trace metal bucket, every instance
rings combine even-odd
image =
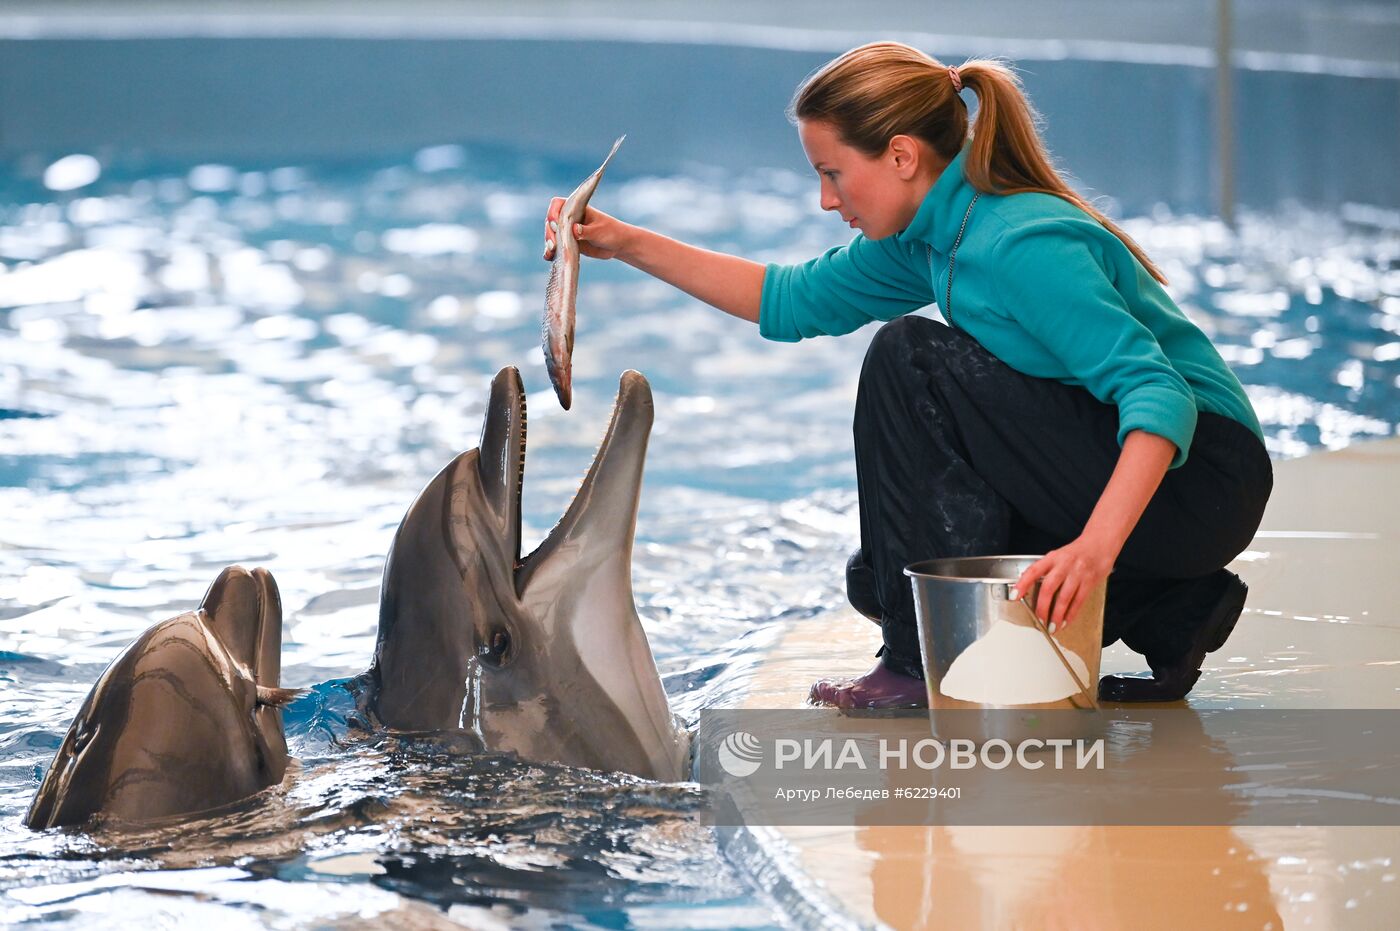
[[[1050,633],[1029,608],[1035,593],[1022,600],[1013,600],[1009,593],[1022,572],[1041,557],[1009,555],[937,559],[912,564],[904,570],[912,582],[930,709],[1081,709],[1098,707],[1095,698],[1100,665],[1106,580],[1090,592],[1077,614],[1063,630]]]

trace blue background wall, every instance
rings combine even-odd
[[[763,166],[806,168],[795,134],[781,115],[796,84],[831,52],[706,44],[507,38],[68,38],[0,39],[0,157],[42,159],[79,150],[112,159],[259,161],[333,160],[402,152],[417,146],[460,141],[492,142],[590,159],[625,130],[630,170],[667,170],[689,161],[724,167]],[[1046,117],[1048,142],[1062,163],[1092,193],[1111,193],[1129,213],[1162,201],[1181,211],[1209,211],[1214,207],[1214,70],[1207,65],[1018,59],[1031,97]],[[1351,201],[1400,208],[1400,81],[1390,77],[1363,77],[1242,69],[1236,72],[1238,196],[1243,205],[1267,208],[1289,198],[1325,208]]]

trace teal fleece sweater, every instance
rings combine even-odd
[[[1120,240],[1089,215],[1061,198],[1036,192],[1002,195],[983,194],[972,211],[956,259],[950,320],[1010,366],[1026,374],[1087,388],[1096,399],[1119,407],[1118,442],[1138,428],[1171,440],[1177,447],[1172,468],[1185,462],[1200,410],[1237,420],[1263,439],[1261,427],[1241,385],[1208,338],[1187,317]],[[877,241],[861,236],[803,264],[766,266],[759,319],[760,335],[778,342],[848,333],[874,320],[887,321],[944,299],[950,251],[975,191],[963,175],[964,150],[945,169],[904,231]]]

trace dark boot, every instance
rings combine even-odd
[[[1124,643],[1146,656],[1152,677],[1109,675],[1099,680],[1098,695],[1102,702],[1171,702],[1183,699],[1199,678],[1205,655],[1222,647],[1241,615],[1248,589],[1238,576],[1224,569],[1204,578],[1181,583],[1151,605],[1148,616],[1124,636]]]
[[[858,547],[851,555],[846,566],[846,582],[848,599],[851,605],[861,614],[877,624],[881,623],[882,611],[876,590],[874,573],[865,562],[862,552]]]
[[[875,666],[864,675],[850,679],[823,679],[814,683],[810,690],[809,701],[814,704],[829,705],[847,709],[926,708],[928,704],[927,691],[923,677],[912,677],[889,667],[881,660],[877,660]]]

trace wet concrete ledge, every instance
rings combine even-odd
[[[834,927],[942,928],[1040,926],[1048,920],[1045,902],[1067,909],[1082,926],[1157,928],[1266,926],[1266,916],[1277,915],[1283,927],[1384,927],[1400,907],[1400,884],[1382,867],[1400,846],[1400,829],[1389,827],[1235,827],[959,828],[952,844],[935,827],[864,826],[731,828],[719,835],[726,854],[760,886],[798,915],[822,915]],[[1193,708],[1400,708],[1400,451],[1400,439],[1388,439],[1276,463],[1276,486],[1260,532],[1233,566],[1252,588],[1245,614],[1224,649],[1208,657],[1202,679],[1185,704]],[[846,609],[791,624],[756,669],[743,704],[747,708],[799,708],[814,677],[864,672],[879,642],[877,627]],[[1142,659],[1119,645],[1104,652],[1104,672],[1142,672]]]

